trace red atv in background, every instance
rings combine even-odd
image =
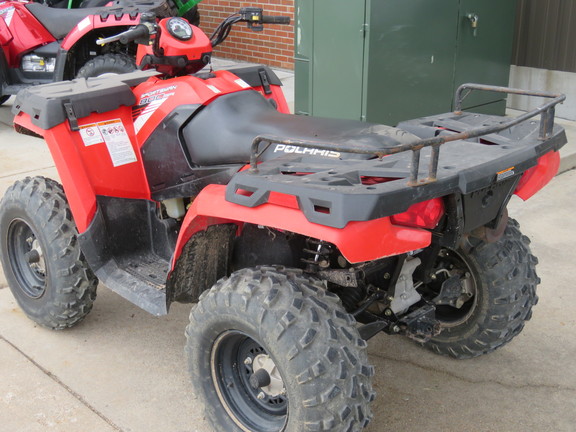
[[[406,336],[432,351],[457,358],[469,358],[492,352],[519,334],[537,302],[535,260],[517,222],[508,218],[506,207],[513,193],[527,200],[552,179],[559,166],[559,148],[567,142],[563,129],[554,125],[554,107],[564,96],[471,84],[458,89],[455,112],[402,122],[397,127],[290,115],[277,78],[267,66],[246,66],[217,71],[202,69],[213,47],[226,39],[234,23],[245,22],[256,31],[267,23],[288,23],[287,18],[263,16],[261,8],[245,8],[222,23],[210,38],[181,18],[142,17],[144,22],[104,42],[139,40],[137,63],[144,70],[127,74],[55,83],[26,89],[19,94],[13,106],[17,131],[45,137],[63,184],[39,176],[14,183],[0,203],[0,257],[10,288],[21,308],[34,321],[53,330],[76,326],[92,309],[98,281],[154,315],[166,314],[172,302],[198,302],[191,310],[186,349],[193,388],[204,404],[207,418],[216,431],[292,432],[309,431],[360,431],[371,419],[373,367],[369,366],[365,342],[379,332]],[[463,95],[475,89],[553,98],[550,102],[515,119],[460,112]],[[542,114],[540,125],[530,118]]]
[[[34,2],[9,0],[0,2],[0,104],[27,86],[82,77],[96,76],[107,73],[125,73],[135,69],[134,59],[136,50],[136,44],[124,45],[117,42],[103,46],[97,45],[96,41],[127,29],[139,23],[141,12],[151,11],[160,17],[173,16],[175,10],[167,0],[143,0],[129,1],[123,0],[109,7],[74,9],[58,9]]]

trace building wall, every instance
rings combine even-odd
[[[256,32],[247,29],[245,23],[239,23],[234,26],[227,40],[214,50],[214,55],[225,58],[257,63],[263,63],[271,66],[288,69],[293,69],[294,59],[294,0],[259,0],[251,1],[225,0],[204,0],[198,5],[201,16],[200,27],[210,36],[218,24],[225,18],[239,11],[240,7],[261,7],[264,11],[264,15],[277,15],[290,16],[292,23],[288,25],[266,25],[263,32]]]
[[[567,72],[576,72],[576,2],[563,0],[518,0],[514,50],[512,64],[519,66]]]
[[[576,121],[576,2],[565,0],[518,0],[514,48],[510,78],[510,86],[566,94],[567,98],[566,102],[556,107],[556,116]],[[528,110],[535,108],[542,103],[542,99],[511,95],[508,99],[508,106],[515,109]]]

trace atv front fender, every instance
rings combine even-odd
[[[118,17],[114,14],[94,15],[89,15],[77,24],[69,34],[63,39],[61,47],[63,50],[68,51],[82,39],[90,33],[98,29],[118,27],[123,28],[137,25],[140,21],[140,14],[136,15],[137,14],[132,15],[128,13],[124,13]],[[91,42],[96,42],[96,34],[94,34],[94,40]],[[116,33],[120,33],[120,28]]]
[[[405,253],[429,246],[431,242],[431,233],[426,230],[399,226],[392,224],[389,217],[361,222],[349,222],[345,227],[340,229],[309,222],[301,211],[293,206],[270,202],[251,208],[229,202],[225,198],[226,185],[209,185],[194,200],[185,217],[179,235],[172,264],[173,269],[186,243],[195,233],[203,230],[212,225],[223,223],[235,223],[240,226],[244,223],[254,224],[291,232],[329,242],[335,245],[346,259],[352,263],[364,262]]]

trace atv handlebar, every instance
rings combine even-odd
[[[142,24],[138,24],[138,25],[131,29],[121,34],[119,40],[122,44],[126,44],[132,41],[142,38],[149,38],[150,34],[150,30],[146,25]]]
[[[217,46],[226,40],[230,32],[233,25],[239,22],[247,22],[248,28],[254,31],[262,31],[264,27],[264,24],[290,24],[291,18],[287,16],[264,16],[262,8],[248,7],[243,7],[239,12],[228,17],[218,26],[210,37],[210,40],[213,47]]]
[[[264,24],[290,24],[291,18],[288,16],[267,16],[263,15],[262,18],[261,22]]]
[[[112,42],[119,41],[123,44],[127,44],[130,42],[135,41],[139,44],[148,44],[150,40],[150,36],[157,33],[156,15],[152,12],[146,12],[141,14],[140,23],[126,31],[110,37],[95,41],[99,45],[103,45]]]
[[[149,28],[144,24],[138,24],[138,25],[126,31],[110,37],[98,40],[95,42],[99,45],[104,45],[111,42],[119,41],[124,44],[143,38],[149,38],[150,34]]]

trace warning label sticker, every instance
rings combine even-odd
[[[89,146],[105,142],[101,134],[97,124],[89,124],[85,125],[79,126],[82,140],[85,146]]]
[[[107,147],[112,160],[113,166],[116,167],[127,164],[132,163],[137,161],[136,155],[134,151],[128,135],[120,119],[119,119],[96,123],[98,128],[98,129]]]

